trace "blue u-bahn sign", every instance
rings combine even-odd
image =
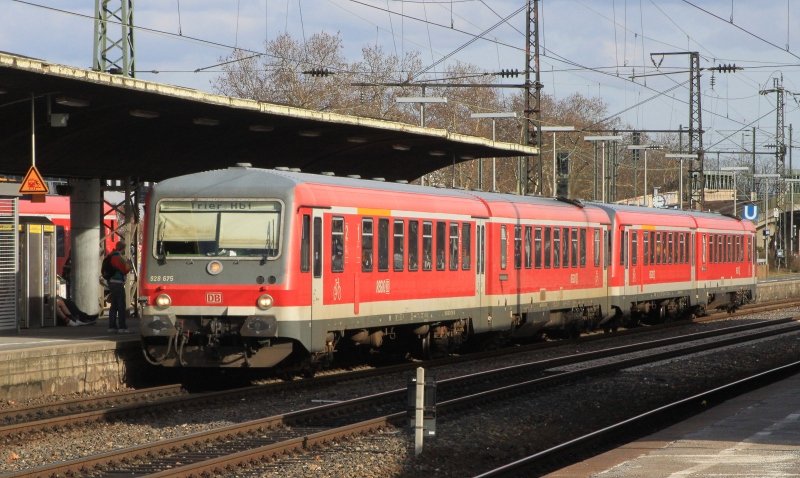
[[[742,214],[743,218],[749,220],[756,220],[757,216],[757,206],[754,204],[748,204],[744,206]]]

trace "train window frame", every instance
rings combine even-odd
[[[379,272],[387,272],[389,269],[389,244],[390,242],[389,237],[390,233],[389,228],[389,218],[378,218],[378,225],[378,268],[377,268]]]
[[[643,231],[642,238],[642,247],[643,249],[642,262],[645,266],[649,265],[649,251],[650,231]]]
[[[331,216],[331,273],[340,273],[344,272],[344,257],[345,253],[344,248],[344,217],[340,216]]]
[[[543,252],[542,235],[542,227],[536,227],[534,230],[534,267],[537,269],[541,269],[543,265],[542,256]]]
[[[422,241],[423,257],[423,264],[422,271],[431,271],[433,267],[433,221],[423,221]]]
[[[459,267],[459,223],[455,222],[450,222],[449,227],[449,271],[457,271]]]
[[[372,272],[374,263],[374,219],[370,217],[363,217],[361,223],[361,252],[362,272]]]
[[[679,263],[684,264],[686,263],[686,255],[687,257],[686,250],[686,233],[679,233],[679,251],[680,255],[679,259]]]
[[[544,236],[543,243],[544,247],[543,249],[544,269],[550,269],[551,267],[552,244],[551,227],[544,227]]]
[[[471,224],[466,222],[462,224],[462,253],[461,264],[462,270],[471,270],[471,257],[472,259],[471,250],[472,241],[471,238]]]
[[[532,265],[532,226],[526,225],[524,229],[524,267],[527,269],[531,269]]]
[[[405,267],[405,253],[404,249],[405,235],[405,221],[402,219],[394,219],[392,229],[393,244],[392,247],[392,257],[393,271],[398,272],[404,271]]]
[[[601,243],[600,236],[601,236],[599,228],[593,228],[593,263],[594,267],[600,267],[600,257]]]
[[[501,270],[506,270],[507,266],[507,232],[506,225],[501,225],[500,234],[500,266]]]
[[[619,243],[620,244],[619,251],[619,265],[627,268],[628,264],[627,258],[628,244],[628,233],[625,229],[619,232],[621,236]]]
[[[611,231],[610,229],[603,229],[603,236],[604,248],[603,253],[604,259],[603,257],[604,271],[611,266],[611,260],[612,262],[611,254],[612,250]]]
[[[447,246],[447,240],[446,235],[447,233],[446,222],[442,221],[437,221],[436,224],[436,271],[442,271],[446,270]]]
[[[586,242],[587,242],[587,228],[580,228],[579,238],[580,262],[579,266],[582,268],[586,267],[587,246]]]
[[[570,228],[565,226],[562,230],[562,268],[570,268]]]
[[[311,268],[311,218],[310,214],[303,214],[301,220],[301,236],[300,259],[300,271],[304,273],[310,272]]]
[[[570,235],[571,239],[570,244],[571,244],[570,257],[570,265],[573,269],[578,267],[578,253],[579,249],[578,242],[579,241],[578,236],[578,228],[570,228]]]
[[[419,220],[408,220],[408,248],[407,246],[408,253],[408,271],[417,271],[419,268]]]
[[[561,228],[557,227],[554,227],[552,232],[553,248],[553,257],[552,268],[556,269],[561,267]]]
[[[702,251],[701,260],[702,264],[706,264],[707,262],[707,233],[706,235],[705,233],[701,235],[701,253]]]
[[[522,265],[522,227],[519,225],[514,225],[514,269],[517,270],[521,269]]]
[[[671,231],[667,233],[667,249],[666,264],[675,264],[675,251],[674,232]]]
[[[632,266],[636,266],[638,263],[638,231],[635,230],[631,232],[630,260]]]

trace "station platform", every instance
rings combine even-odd
[[[66,395],[75,393],[119,390],[136,382],[139,375],[147,366],[140,349],[139,318],[127,318],[128,334],[107,333],[108,323],[107,317],[100,317],[95,324],[75,327],[63,326],[24,329],[0,332],[0,397],[6,400],[25,400],[46,395]]]
[[[797,466],[800,461],[800,373],[784,380],[725,402],[707,411],[659,432],[598,456],[547,475],[548,478],[579,478],[591,477],[614,478],[677,477],[692,478],[731,477],[799,477],[800,473]]]

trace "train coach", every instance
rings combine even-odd
[[[712,306],[732,307],[752,297],[755,288],[752,224],[719,215],[582,203],[574,201],[447,189],[240,166],[172,178],[155,186],[148,199],[140,287],[142,346],[149,362],[165,366],[266,368],[291,365],[311,370],[344,350],[393,350],[425,356],[434,350],[451,351],[462,346],[545,334],[570,335],[598,327],[612,328],[624,322],[663,318]]]

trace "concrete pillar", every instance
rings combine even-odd
[[[83,311],[91,315],[100,313],[103,290],[99,282],[101,262],[104,254],[101,244],[101,223],[103,215],[102,187],[98,179],[74,179],[69,182],[71,189],[70,201],[71,227],[71,254],[73,270],[72,275],[72,297],[78,307]]]

